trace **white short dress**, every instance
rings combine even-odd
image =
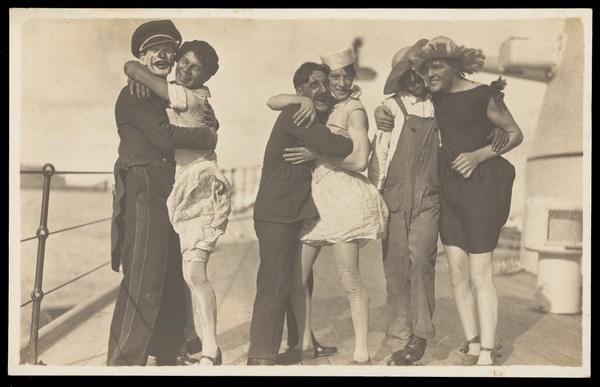
[[[360,173],[335,167],[327,162],[318,161],[315,166],[311,183],[313,199],[319,213],[319,219],[306,219],[301,232],[301,239],[304,243],[321,246],[354,241],[358,241],[360,245],[364,245],[369,240],[380,239],[385,236],[387,221],[389,215],[385,202],[376,188],[367,177]],[[347,124],[349,115],[356,110],[365,110],[359,98],[361,89],[357,89],[350,98],[335,105],[328,119],[327,126],[333,133],[349,137]]]
[[[170,195],[167,200],[167,206],[170,220],[174,229],[179,235],[182,253],[195,248],[213,253],[218,238],[225,232],[231,210],[231,202],[232,188],[230,183],[217,165],[215,152],[184,149],[176,149],[174,153],[176,164],[175,181]],[[167,112],[171,124],[182,127],[199,127],[204,125],[203,118],[203,107],[206,99],[210,94],[207,88],[192,90],[173,84],[169,84],[169,96],[171,105]]]

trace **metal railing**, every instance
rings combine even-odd
[[[44,363],[38,360],[38,348],[41,307],[42,301],[45,296],[78,280],[110,264],[109,261],[59,285],[47,292],[43,292],[43,277],[46,247],[46,240],[51,235],[89,226],[103,222],[109,221],[111,217],[104,218],[50,232],[48,226],[49,203],[51,188],[51,180],[54,175],[81,174],[97,174],[112,175],[113,172],[95,171],[57,171],[52,164],[48,163],[42,166],[41,170],[20,170],[20,175],[42,175],[44,179],[42,189],[42,201],[39,225],[35,236],[27,237],[20,240],[21,243],[37,239],[38,243],[34,285],[30,300],[20,305],[21,308],[32,303],[32,309],[29,342],[27,349],[26,362],[33,365],[44,365]],[[253,206],[260,177],[260,167],[241,167],[222,170],[225,175],[229,180],[232,186],[232,214],[243,212]]]

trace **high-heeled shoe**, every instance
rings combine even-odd
[[[476,334],[476,336],[469,340],[464,342],[459,348],[458,350],[464,354],[459,360],[454,363],[454,365],[459,366],[472,366],[477,364],[480,355],[468,354],[470,344],[480,343],[480,336]]]
[[[202,352],[202,342],[199,337],[197,337],[191,340],[187,341],[186,341],[185,345],[187,353],[187,354],[191,355]]]
[[[206,355],[202,355],[200,358],[201,361],[203,358],[207,359],[211,362],[213,366],[217,366],[222,365],[222,354],[219,346],[218,349],[217,354],[215,358]]]

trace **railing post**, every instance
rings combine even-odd
[[[51,179],[55,172],[55,167],[51,164],[45,164],[42,168],[43,171],[44,181],[40,221],[39,227],[36,234],[38,239],[38,248],[34,288],[31,294],[31,298],[33,302],[32,307],[32,313],[29,345],[28,350],[28,363],[37,365],[42,363],[38,363],[38,335],[40,318],[41,302],[44,296],[42,288],[44,262],[45,254],[45,243],[49,233],[47,226],[50,188]]]

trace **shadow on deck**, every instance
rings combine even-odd
[[[437,336],[429,341],[425,356],[417,365],[410,367],[386,367],[387,357],[405,344],[385,338],[385,283],[379,242],[373,241],[361,249],[361,272],[368,292],[370,304],[369,348],[374,365],[383,367],[318,367],[323,365],[342,366],[352,360],[353,344],[353,332],[348,303],[339,283],[330,248],[323,249],[315,265],[315,280],[313,310],[313,330],[321,343],[337,346],[339,351],[336,355],[304,362],[303,366],[245,367],[249,340],[249,331],[259,257],[250,217],[232,222],[228,232],[219,243],[209,265],[209,277],[216,293],[218,308],[218,340],[223,353],[224,367],[211,368],[199,367],[136,367],[133,373],[204,375],[234,374],[249,375],[263,374],[276,375],[294,374],[327,375],[389,375],[393,376],[436,375],[512,376],[516,375],[539,376],[589,376],[589,362],[583,358],[584,348],[582,314],[568,315],[551,314],[539,312],[533,300],[536,286],[536,276],[518,268],[518,238],[515,245],[514,235],[504,234],[494,259],[506,261],[497,269],[507,273],[506,264],[513,266],[512,274],[496,274],[496,281],[499,297],[498,343],[502,345],[503,356],[498,367],[456,367],[451,365],[459,358],[458,348],[464,339],[452,297],[446,258],[441,248],[436,269],[436,305],[434,320]],[[132,372],[105,368],[107,338],[114,302],[114,295],[84,320],[71,325],[67,331],[56,333],[40,345],[39,359],[49,366],[66,366],[69,373],[82,366],[85,374]],[[35,373],[44,372],[40,366],[23,366]],[[281,351],[285,351],[285,331]]]

